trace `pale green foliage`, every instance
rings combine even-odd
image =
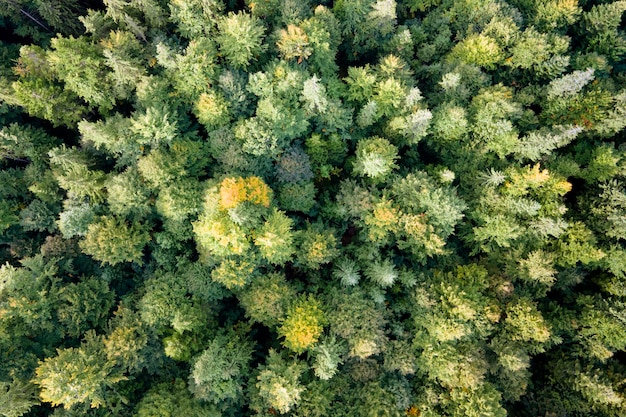
[[[110,89],[110,84],[100,82],[108,77],[109,70],[106,66],[101,47],[89,43],[86,38],[68,38],[58,37],[51,40],[51,44],[54,51],[50,52],[48,58],[51,67],[57,76],[65,82],[66,88],[75,93],[90,104],[109,111],[115,103],[115,93]]]
[[[506,311],[507,316],[504,322],[508,339],[513,341],[530,342],[536,344],[548,342],[551,336],[551,330],[549,325],[544,319],[541,313],[534,304],[530,300],[522,298],[508,305]]]
[[[533,283],[536,283],[551,286],[556,279],[556,270],[554,267],[554,260],[550,253],[539,250],[529,253],[527,257],[519,260],[520,274],[520,279]]]
[[[312,54],[312,50],[309,47],[308,37],[301,27],[289,24],[286,30],[281,30],[279,38],[276,44],[283,58],[288,61],[294,58],[298,58],[298,63],[302,63],[302,60],[306,59]]]
[[[365,268],[364,273],[366,277],[378,285],[383,288],[387,288],[393,285],[398,277],[398,273],[395,268],[395,265],[389,259],[385,259],[381,262],[375,262]]]
[[[624,402],[623,396],[607,381],[598,373],[582,372],[576,376],[574,383],[574,389],[579,392],[591,403],[597,406],[603,407],[601,406],[617,407],[621,408]]]
[[[548,99],[553,99],[565,97],[571,97],[579,92],[590,82],[594,80],[594,70],[590,68],[585,71],[575,71],[552,81],[549,85],[547,93]]]
[[[375,181],[383,181],[397,166],[395,162],[398,158],[398,149],[386,139],[379,137],[371,137],[373,138],[363,139],[357,143],[356,156],[353,172],[357,175],[368,177]]]
[[[144,112],[135,114],[130,125],[130,131],[135,135],[136,141],[139,145],[148,145],[154,148],[170,144],[178,135],[177,123],[175,119],[175,115],[171,115],[171,110],[164,106],[160,107],[156,107],[150,106]]]
[[[258,229],[254,242],[262,257],[271,263],[281,265],[290,260],[295,251],[293,234],[292,229],[293,221],[282,212],[276,210],[268,216],[266,221],[261,228]]]
[[[2,100],[12,104],[22,106],[31,115],[49,120],[56,126],[62,125],[73,126],[80,120],[87,109],[81,103],[77,102],[77,95],[68,89],[66,90],[52,80],[51,70],[44,50],[36,46],[23,46],[20,50],[20,57],[16,71],[21,77],[12,83],[9,94],[2,94]]]
[[[331,336],[327,338],[323,338],[318,345],[313,348],[314,361],[313,368],[316,376],[322,380],[329,380],[338,372],[338,368],[343,362],[342,358],[345,353],[345,346],[337,341],[335,337]]]
[[[229,110],[226,101],[220,93],[210,89],[209,91],[201,94],[197,102],[196,102],[194,110],[199,122],[209,129],[214,129],[226,124],[229,120]]]
[[[442,345],[433,342],[423,345],[421,353],[418,358],[417,365],[420,370],[427,373],[429,379],[436,381],[446,388],[457,388],[470,391],[477,389],[483,384],[488,368],[488,363],[485,357],[485,352],[478,346],[468,343],[454,345],[447,343]]]
[[[242,287],[252,280],[255,272],[255,264],[248,259],[238,257],[235,259],[231,258],[223,260],[212,272],[211,275],[212,280],[223,285],[228,289],[230,289]]]
[[[130,168],[124,172],[114,176],[110,177],[106,184],[107,192],[107,201],[109,208],[113,214],[119,215],[124,217],[129,216],[136,216],[140,218],[150,213],[152,209],[149,199],[151,194],[136,169]]]
[[[611,145],[605,143],[605,145],[594,148],[588,165],[582,174],[583,177],[589,181],[605,181],[612,178],[621,171],[620,162],[622,158],[622,154],[615,151]]]
[[[439,107],[437,112],[433,115],[432,131],[435,139],[440,143],[444,144],[462,139],[467,132],[468,123],[466,110],[462,107],[454,105],[451,103]]]
[[[626,168],[624,134],[626,120],[624,0],[107,0],[80,20],[88,32],[80,36],[75,17],[90,0],[4,0],[0,26],[10,31],[0,43],[0,144],[0,330],[0,415],[191,417],[277,416],[310,417],[389,417],[620,416],[626,411],[624,352],[626,348]]]
[[[140,158],[137,164],[138,169],[142,177],[155,187],[163,187],[185,176],[195,176],[203,173],[207,161],[207,157],[203,151],[203,144],[199,142],[187,139],[178,139],[168,149],[160,148],[153,150],[147,155]]]
[[[626,235],[626,217],[625,213],[626,205],[626,193],[624,190],[623,183],[617,180],[613,180],[605,184],[599,186],[602,191],[592,204],[591,211],[596,218],[597,224],[601,231],[611,238],[625,239]]]
[[[303,85],[302,96],[302,100],[304,101],[306,109],[314,113],[326,113],[328,106],[328,100],[326,94],[326,88],[315,75],[313,77],[305,81]]]
[[[294,301],[289,307],[287,311],[286,316],[282,321],[278,331],[279,335],[285,337],[283,344],[286,347],[297,353],[301,353],[306,350],[311,348],[318,340],[322,333],[327,320],[320,302],[313,296],[309,294],[308,298],[303,296]]]
[[[270,350],[266,365],[261,366],[260,371],[257,377],[256,388],[259,396],[258,400],[259,404],[251,404],[252,408],[259,412],[262,410],[270,407],[282,414],[286,413],[293,409],[299,402],[302,392],[306,389],[300,382],[300,378],[305,368],[298,361],[287,361],[278,353],[273,350]]]
[[[140,152],[140,148],[129,134],[130,130],[131,120],[115,113],[103,121],[91,122],[83,120],[77,125],[84,142],[91,143],[98,149],[103,149],[122,159],[128,158],[133,160],[139,156]]]
[[[584,129],[578,126],[556,126],[552,129],[547,129],[531,132],[526,136],[521,138],[516,148],[515,153],[519,159],[528,159],[535,162],[545,155],[549,154],[558,148],[565,146],[574,140]]]
[[[579,18],[582,11],[580,6],[578,0],[550,0],[546,1],[534,1],[536,8],[536,12],[534,20],[540,28],[550,29],[560,28],[575,23]]]
[[[417,314],[416,326],[423,329],[416,334],[415,344],[427,344],[468,340],[478,335],[491,333],[493,322],[498,320],[497,307],[487,292],[488,286],[488,275],[484,269],[475,265],[469,265],[462,267],[458,267],[456,271],[445,274],[436,271],[427,288],[417,288],[414,295],[416,303],[415,307]]]
[[[0,415],[7,417],[19,417],[26,413],[34,406],[39,404],[35,390],[35,386],[15,379],[13,382],[0,382]]]
[[[377,115],[387,117],[391,116],[400,109],[406,97],[406,90],[404,86],[400,81],[393,77],[389,77],[376,83],[374,87],[374,97],[373,99],[377,107]]]
[[[220,50],[228,63],[236,68],[247,68],[259,55],[264,49],[262,42],[265,30],[259,19],[254,16],[243,13],[236,14],[232,12],[218,21],[219,34],[216,39],[220,47]]]
[[[93,208],[87,203],[78,204],[70,200],[67,200],[65,209],[59,215],[59,220],[57,220],[57,225],[64,238],[68,239],[77,236],[85,236],[90,223],[94,221],[95,216],[94,215]]]
[[[166,218],[175,221],[183,221],[198,213],[201,208],[202,184],[193,179],[181,179],[168,186],[160,191],[155,203],[156,211]]]
[[[536,69],[540,73],[545,72],[550,64],[553,65],[559,61],[553,61],[567,51],[569,42],[568,38],[559,36],[553,33],[547,34],[538,32],[536,29],[531,27],[518,35],[514,45],[510,49],[511,56],[504,62],[508,65],[525,70]],[[560,71],[553,74],[558,75]]]
[[[195,102],[202,93],[206,93],[210,90],[209,81],[215,79],[217,68],[215,61],[217,60],[217,50],[214,39],[207,37],[199,37],[191,40],[187,47],[182,54],[174,54],[174,51],[169,51],[167,60],[161,64],[171,70],[174,78],[174,85],[177,91],[183,94],[183,97],[189,102]],[[167,47],[160,45],[164,49]]]
[[[449,186],[438,186],[433,179],[423,172],[410,173],[405,178],[397,178],[392,185],[392,191],[394,199],[399,207],[405,214],[402,224],[404,230],[400,233],[405,237],[399,240],[399,248],[410,247],[419,241],[424,242],[413,249],[414,253],[419,253],[425,249],[426,255],[431,255],[440,251],[443,241],[453,232],[456,225],[464,217],[463,212],[466,208],[466,204],[458,197],[454,188]],[[435,235],[424,239],[421,235],[425,223],[431,228],[430,233]]]
[[[332,273],[332,277],[340,281],[342,285],[347,286],[353,286],[358,284],[360,279],[360,271],[358,266],[355,261],[348,258],[339,258],[334,264],[334,268]]]
[[[87,197],[94,202],[99,202],[103,200],[105,193],[104,187],[107,177],[104,172],[97,170],[93,170],[89,168],[89,159],[87,155],[76,148],[68,148],[62,145],[49,151],[50,163],[57,181],[60,187],[66,190],[75,198],[80,199]]]
[[[300,243],[297,255],[298,263],[311,269],[319,269],[324,264],[331,262],[339,253],[337,246],[337,238],[335,237],[333,229],[324,229],[320,223],[315,225],[310,226],[305,230],[300,231],[297,236]]]
[[[368,102],[374,96],[374,88],[376,81],[376,77],[368,66],[364,67],[348,67],[348,76],[344,80],[348,86],[347,97],[351,100],[361,104]]]
[[[518,141],[518,133],[511,120],[520,116],[521,112],[521,106],[512,99],[512,91],[499,85],[495,87],[485,90],[473,98],[471,108],[474,112],[473,123],[471,127],[474,138],[484,147],[485,151],[490,151],[496,153],[501,159],[513,152],[517,145]]]
[[[592,231],[587,228],[582,222],[575,222],[568,227],[564,234],[560,236],[560,238],[556,245],[557,252],[556,260],[556,264],[560,266],[572,266],[579,262],[583,264],[588,264],[600,261],[605,255],[602,251],[596,247],[596,239]]]
[[[42,401],[51,403],[53,406],[60,405],[67,409],[81,403],[87,403],[93,408],[107,405],[107,391],[119,382],[127,379],[115,369],[114,363],[108,360],[102,348],[102,341],[92,334],[77,348],[58,349],[56,356],[50,357],[41,362],[36,370],[36,375],[33,381],[42,388],[40,394]]]
[[[221,257],[231,255],[242,255],[249,249],[250,243],[246,237],[244,230],[238,225],[228,218],[222,215],[212,218],[205,215],[201,215],[197,222],[193,223],[193,229],[196,237],[195,238],[201,252],[216,255]]]
[[[455,417],[506,417],[507,411],[501,406],[501,394],[491,383],[483,384],[480,389],[468,391],[466,390],[454,390],[451,396],[451,401],[446,405],[451,409],[449,415]]]
[[[179,33],[187,38],[192,39],[205,35],[209,35],[215,24],[220,12],[223,10],[223,3],[218,0],[188,0],[186,1],[172,1],[170,4],[170,19],[176,23]]]
[[[334,291],[328,294],[328,318],[331,333],[347,341],[349,349],[349,356],[364,359],[381,351],[387,340],[384,331],[385,319],[382,312],[371,299],[367,299],[363,291],[350,289],[346,291]]]
[[[81,249],[87,254],[91,255],[97,260],[114,265],[123,262],[135,262],[141,264],[142,262],[143,249],[150,239],[150,236],[143,225],[136,223],[128,224],[114,217],[102,217],[89,225],[84,240],[80,242]]]
[[[252,346],[249,341],[243,339],[234,334],[226,334],[218,336],[209,343],[207,348],[194,360],[192,371],[190,375],[190,389],[196,398],[204,400],[219,405],[225,402],[240,403],[243,392],[243,380],[248,374],[248,363],[252,357]]]
[[[401,132],[405,134],[409,138],[408,143],[414,145],[427,135],[430,125],[432,117],[432,113],[428,110],[421,109],[423,110],[418,110],[405,117],[405,119],[397,126]]]
[[[275,326],[285,317],[288,307],[294,302],[296,295],[296,291],[285,279],[284,274],[272,273],[255,278],[250,285],[246,286],[238,296],[241,304],[244,309],[246,314],[252,320],[264,324],[269,327]]]
[[[194,399],[188,390],[184,381],[180,379],[174,379],[173,381],[154,385],[141,399],[135,408],[133,417],[176,417],[182,415],[190,417],[220,417],[221,413],[212,406],[204,404]]]
[[[483,67],[489,69],[494,69],[497,64],[500,64],[504,57],[504,54],[501,48],[493,38],[482,34],[475,34],[469,36],[455,46],[448,57],[452,61],[459,61],[467,64],[471,64]]]
[[[119,98],[124,99],[129,98],[140,79],[144,76],[146,72],[144,68],[146,64],[143,59],[145,55],[142,44],[139,41],[130,31],[110,31],[108,39],[103,39],[101,43],[103,50],[102,52],[106,60],[106,65],[113,70],[109,77],[115,93]]]

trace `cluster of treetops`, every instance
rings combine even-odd
[[[626,1],[591,0],[116,0],[0,0],[0,416],[107,417],[328,417],[505,417],[626,416]]]

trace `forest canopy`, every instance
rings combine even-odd
[[[291,416],[504,417],[626,416],[626,0],[0,0],[0,416],[189,417]]]

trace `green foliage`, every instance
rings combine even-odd
[[[290,260],[295,251],[292,227],[293,221],[283,213],[277,210],[268,216],[266,221],[258,231],[254,241],[262,257],[272,264],[281,265]]]
[[[93,408],[107,405],[107,391],[126,378],[114,369],[114,363],[107,360],[106,356],[102,347],[102,342],[93,334],[89,334],[81,346],[77,348],[58,349],[56,356],[47,358],[37,368],[34,382],[41,387],[40,395],[42,400],[53,405],[63,405],[67,410],[76,404],[87,403]]]
[[[173,383],[169,381],[157,384],[150,389],[141,399],[135,408],[133,416],[140,417],[173,417],[183,414],[190,417],[217,417],[222,414],[212,406],[203,404],[198,401],[194,400],[188,390],[184,381],[180,379],[174,379]]]
[[[372,416],[624,416],[626,257],[624,129],[626,125],[624,1],[556,0],[188,0],[53,0],[4,0],[0,14],[0,134],[0,394],[0,415],[81,416]]]
[[[285,279],[284,275],[277,273],[270,273],[270,274],[258,277],[238,295],[240,303],[245,310],[245,313],[252,321],[264,324],[269,327],[275,326],[284,319],[288,309],[295,299],[296,295],[296,291]]]
[[[611,3],[594,5],[589,11],[583,14],[583,28],[588,34],[586,40],[588,49],[605,55],[616,61],[625,51],[626,45],[626,39],[619,29],[623,13],[626,9],[626,3],[623,1],[616,1]]]
[[[252,404],[252,408],[258,413],[262,412],[264,409],[271,408],[282,414],[286,413],[293,409],[298,403],[305,388],[299,381],[304,369],[303,364],[292,360],[286,360],[276,351],[270,350],[266,364],[260,367],[260,371],[256,379],[255,389],[258,391],[257,403]]]
[[[0,408],[1,412],[4,417],[19,417],[26,413],[34,406],[39,404],[35,391],[34,385],[15,380],[11,382],[0,382]]]
[[[124,217],[134,217],[141,218],[151,212],[150,197],[151,194],[149,189],[145,187],[145,184],[136,169],[129,168],[125,171],[117,175],[110,177],[106,183],[108,207],[112,213]]]
[[[147,368],[150,371],[156,368],[155,364],[158,364],[161,356],[154,345],[154,340],[149,329],[142,323],[138,314],[121,303],[114,312],[114,315],[107,324],[107,335],[103,341],[105,350],[108,360],[115,362],[118,367],[130,373],[134,373]]]
[[[283,344],[286,347],[297,353],[301,353],[306,350],[311,348],[318,340],[323,331],[323,328],[326,323],[326,318],[319,301],[314,296],[310,295],[307,297],[301,297],[294,301],[287,310],[286,315],[278,329],[278,335],[285,337]]]
[[[323,229],[323,226],[319,224],[309,225],[306,230],[302,230],[298,235],[299,247],[297,254],[297,260],[299,264],[311,269],[319,269],[321,266],[330,262],[338,255],[337,242],[333,229]]]
[[[492,69],[503,60],[504,56],[503,52],[497,42],[491,37],[481,34],[478,34],[469,36],[455,46],[449,55],[449,59],[453,61],[459,61],[466,64],[475,65],[489,69]]]
[[[161,148],[155,149],[145,156],[141,157],[137,163],[137,167],[142,177],[151,185],[156,188],[164,187],[176,180],[186,176],[198,176],[203,174],[209,157],[203,152],[203,143],[184,138],[175,141],[167,149]]]
[[[398,153],[397,148],[384,138],[378,137],[368,138],[357,143],[356,158],[353,171],[356,175],[365,176],[370,178],[377,182],[383,181],[397,166],[395,162],[398,158]]]
[[[7,263],[0,267],[0,299],[3,313],[0,323],[2,327],[16,337],[21,337],[25,335],[42,333],[51,334],[61,331],[53,319],[55,305],[58,301],[57,293],[58,289],[56,285],[58,269],[56,263],[60,259],[45,260],[41,254],[32,258],[26,258],[21,261],[22,267],[16,268]]]
[[[103,58],[101,48],[88,42],[86,38],[68,38],[58,37],[51,40],[53,51],[49,53],[47,58],[56,76],[65,83],[65,87],[79,96],[91,105],[96,106],[105,111],[111,109],[115,103],[115,94],[108,82],[102,83],[103,80],[107,80],[108,70]]]
[[[384,334],[385,319],[381,310],[371,299],[367,298],[362,290],[356,289],[345,291],[334,291],[329,294],[327,302],[329,307],[327,315],[330,327],[330,333],[340,337],[348,342],[349,356],[364,359],[381,351],[387,340]]]
[[[102,328],[113,304],[115,294],[111,292],[106,283],[95,278],[91,277],[84,280],[76,284],[69,284],[60,289],[58,293],[59,303],[57,315],[60,323],[64,328],[67,334],[72,337],[79,337],[85,332],[90,329]]]
[[[146,244],[150,240],[150,236],[143,225],[136,223],[129,224],[117,218],[104,216],[89,225],[84,239],[80,243],[81,249],[87,254],[93,256],[96,260],[113,265],[123,262],[133,262],[142,263],[143,249]]]
[[[240,13],[236,14],[231,12],[228,16],[222,17],[218,22],[218,36],[216,40],[227,63],[236,68],[247,68],[251,63],[251,61],[256,60],[260,54],[264,49],[262,42],[265,30],[259,19],[254,16],[244,13]]]
[[[249,341],[245,340],[234,334],[227,334],[218,336],[209,343],[207,348],[194,360],[193,369],[190,375],[190,389],[196,398],[223,406],[225,402],[240,403],[243,395],[243,380],[248,374],[248,366],[252,353],[252,347]]]
[[[35,199],[24,209],[20,213],[20,224],[25,231],[46,231],[51,232],[55,230],[56,226],[54,218],[54,212],[50,209],[51,208],[39,199]]]
[[[211,0],[207,1],[197,0],[192,1],[175,1],[170,4],[170,19],[176,23],[179,33],[187,38],[192,39],[208,34],[216,23],[216,19],[223,8],[222,2]]]

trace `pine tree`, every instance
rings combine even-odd
[[[77,348],[58,349],[56,356],[47,358],[40,364],[36,371],[36,375],[33,381],[42,388],[40,394],[42,400],[53,405],[62,405],[67,409],[81,403],[87,403],[93,408],[104,406],[115,397],[107,391],[126,378],[115,369],[114,363],[108,360],[102,348],[102,341],[92,333],[87,335],[85,341]]]
[[[243,339],[234,334],[227,334],[218,336],[209,343],[207,348],[193,361],[193,367],[190,377],[190,389],[196,398],[211,402],[223,408],[226,403],[235,404],[241,403],[243,394],[243,380],[249,374],[248,364],[252,356],[252,346],[249,341]]]
[[[323,328],[326,323],[326,318],[319,301],[314,296],[310,295],[307,297],[301,297],[294,301],[287,311],[286,316],[278,329],[278,333],[285,338],[283,345],[288,348],[297,353],[301,353],[306,350],[311,348],[319,339],[323,331]]]
[[[17,380],[10,382],[0,382],[0,409],[0,413],[5,417],[18,417],[27,413],[34,406],[39,404],[36,394],[34,385]]]
[[[115,217],[109,216],[104,216],[89,225],[84,239],[80,243],[81,249],[87,254],[93,256],[96,260],[113,265],[123,262],[131,262],[142,263],[143,249],[150,239],[150,234],[146,231],[145,226],[138,223],[129,224]]]
[[[217,40],[221,51],[225,58],[226,62],[236,68],[247,68],[251,63],[251,61],[256,60],[260,54],[265,48],[262,43],[265,30],[259,19],[254,16],[243,13],[236,14],[231,12],[226,16],[222,17],[218,22],[218,35]]]

